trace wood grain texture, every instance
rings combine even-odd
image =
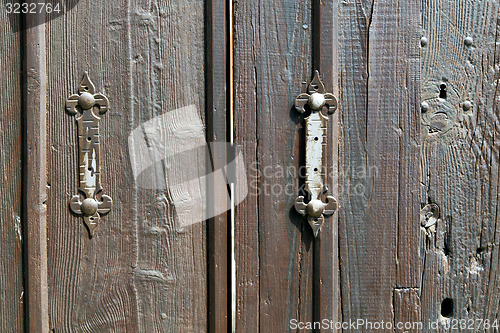
[[[312,232],[306,220],[295,212],[293,204],[298,192],[298,171],[301,149],[300,117],[293,107],[295,97],[306,89],[305,83],[312,79],[311,48],[311,1],[286,0],[281,2],[253,1],[234,2],[234,81],[235,143],[240,146],[245,157],[248,173],[249,194],[245,201],[236,207],[235,235],[236,253],[236,330],[251,332],[288,332],[290,320],[312,321],[313,255]]]
[[[0,204],[0,332],[24,332],[24,303],[25,299],[23,287],[22,258],[23,232],[21,224],[21,171],[22,143],[21,82],[21,57],[19,51],[21,47],[21,33],[14,31],[19,31],[20,17],[13,17],[10,23],[3,3],[0,7],[0,48],[3,52],[0,58],[0,90],[2,94],[0,101],[0,107],[2,114],[0,121],[0,145],[1,149],[0,160],[0,177],[1,181],[0,190],[0,196],[2,200]]]
[[[36,14],[26,18],[26,26],[33,26],[25,31],[25,44],[26,56],[24,60],[25,86],[25,133],[24,151],[25,157],[23,161],[25,165],[23,170],[24,210],[25,241],[26,245],[25,265],[27,269],[26,275],[27,297],[27,315],[29,319],[27,326],[29,332],[49,332],[48,285],[47,230],[47,167],[46,163],[47,153],[47,112],[46,105],[47,99],[46,60],[44,16]]]
[[[342,105],[340,115],[342,124],[340,162],[340,186],[342,190],[339,215],[341,263],[342,311],[344,321],[362,319],[374,321],[393,321],[393,290],[397,287],[419,287],[419,224],[418,193],[419,189],[418,166],[420,145],[419,138],[419,32],[420,13],[418,1],[401,2],[397,1],[346,1],[339,4],[339,31]],[[355,332],[370,332],[364,327]]]
[[[168,179],[158,179],[158,190],[146,189],[134,180],[131,163],[139,155],[132,140],[129,147],[128,137],[132,130],[155,117],[192,104],[202,118],[205,111],[204,44],[204,1],[193,0],[176,3],[156,1],[120,1],[81,1],[63,17],[52,20],[47,24],[48,98],[50,152],[48,166],[49,173],[48,226],[50,328],[59,331],[84,332],[199,332],[207,331],[207,277],[206,226],[201,222],[182,228],[178,215],[184,213],[174,206],[172,189],[164,186]],[[114,201],[112,212],[103,217],[94,237],[90,240],[81,217],[70,214],[67,201],[76,193],[78,175],[75,119],[64,111],[64,101],[77,87],[86,69],[98,90],[110,99],[110,110],[101,119],[102,186]],[[159,162],[159,169],[173,177],[183,175],[183,168],[177,164],[170,167]],[[171,131],[178,123],[168,123],[161,131]],[[184,195],[200,197],[200,193],[189,193],[187,188]]]
[[[421,206],[431,203],[440,206],[440,217],[435,225],[423,231],[423,255],[422,316],[425,321],[445,321],[451,319],[481,319],[493,322],[500,319],[499,222],[499,152],[500,114],[498,84],[500,65],[500,11],[498,1],[430,1],[422,1],[423,35],[428,42],[422,49],[422,99],[427,105],[427,109],[422,111],[422,185]],[[446,298],[453,302],[453,306],[441,306]],[[481,328],[468,331],[485,331]]]
[[[420,292],[418,288],[408,288],[406,289],[395,289],[393,297],[394,313],[394,324],[395,328],[394,332],[399,333],[412,333],[423,332],[424,324],[421,319],[421,307]]]

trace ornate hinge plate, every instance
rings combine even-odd
[[[309,194],[308,203],[305,202],[306,198],[300,195],[296,198],[295,205],[295,209],[302,215],[307,215],[308,222],[312,228],[315,237],[317,237],[320,229],[324,222],[324,217],[333,214],[337,208],[337,200],[332,196],[327,196],[327,189],[325,185],[326,163],[326,149],[327,123],[328,119],[323,113],[325,110],[327,114],[333,114],[337,108],[337,100],[332,94],[326,93],[324,85],[320,78],[319,72],[316,71],[313,79],[309,84],[307,88],[307,93],[303,93],[298,96],[295,101],[295,107],[299,113],[303,113],[307,111],[311,112],[309,116],[305,119],[306,145],[306,162],[305,191]],[[325,197],[326,203],[321,199]]]
[[[75,214],[82,215],[91,237],[93,236],[100,220],[100,216],[109,212],[112,207],[112,200],[109,196],[102,194],[102,189],[100,181],[100,138],[99,129],[100,115],[107,113],[109,102],[107,97],[99,93],[95,93],[95,87],[89,78],[86,71],[78,89],[78,94],[74,94],[69,97],[66,102],[66,111],[72,115],[76,115],[78,136],[79,178],[79,190],[80,194],[72,197],[69,204],[70,208]]]

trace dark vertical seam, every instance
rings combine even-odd
[[[25,332],[29,332],[29,321],[27,318],[29,313],[28,304],[28,271],[29,261],[27,247],[27,234],[28,230],[27,225],[27,216],[26,212],[27,204],[27,183],[26,179],[27,173],[27,162],[28,158],[27,153],[27,128],[26,124],[27,120],[27,103],[25,98],[21,98],[21,130],[20,137],[22,146],[21,155],[21,193],[20,197],[21,203],[20,220],[21,218],[22,238],[21,254],[22,260],[22,271],[23,282],[22,280],[23,295],[22,299],[23,305],[23,320]],[[20,92],[22,97],[28,92],[24,90],[27,86],[26,72],[28,72],[26,58],[26,14],[21,14],[19,22],[19,31],[20,41],[19,39],[20,57]]]

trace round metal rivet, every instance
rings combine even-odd
[[[88,216],[94,215],[97,211],[98,207],[98,204],[96,200],[91,198],[86,198],[82,203],[81,209],[84,214]]]
[[[324,95],[320,93],[314,93],[312,94],[311,94],[308,100],[308,104],[311,109],[315,110],[319,110],[324,106],[326,101]]]
[[[422,47],[425,47],[428,43],[428,39],[426,37],[422,37],[420,41]]]
[[[87,92],[83,92],[79,97],[78,101],[78,105],[83,109],[86,110],[92,108],[95,104],[95,100],[93,95]]]
[[[421,111],[424,112],[428,111],[429,107],[429,104],[426,102],[422,102],[421,105]]]
[[[466,37],[464,41],[465,45],[467,46],[471,46],[473,44],[473,40],[472,37]]]
[[[472,107],[472,103],[469,101],[464,101],[462,104],[462,106],[463,110],[467,111]]]
[[[322,214],[324,210],[325,204],[320,200],[315,199],[310,201],[307,206],[307,211],[310,216],[315,217],[320,217]]]

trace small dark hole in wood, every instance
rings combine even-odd
[[[317,137],[315,137],[314,140],[317,141],[320,139]]]
[[[315,90],[319,89],[318,88],[318,86],[314,84],[310,86]]]
[[[318,168],[314,168],[314,172],[317,172],[318,170]]]
[[[478,247],[476,251],[476,252],[479,256],[483,251],[484,253],[485,248],[483,247]]]
[[[84,88],[85,91],[88,91],[89,89],[86,85]]]
[[[90,167],[89,166],[88,171],[92,171],[92,167]]]
[[[88,137],[87,140],[88,141],[90,142],[91,141],[91,137]]]
[[[451,250],[447,241],[445,241],[443,249],[444,254],[447,256],[449,256],[451,251]]]
[[[443,300],[441,306],[441,315],[446,318],[449,318],[453,316],[453,308],[454,306],[453,301],[451,298],[447,298]]]
[[[440,86],[440,90],[439,97],[443,99],[446,99],[447,97],[447,85],[444,83],[443,82]]]

